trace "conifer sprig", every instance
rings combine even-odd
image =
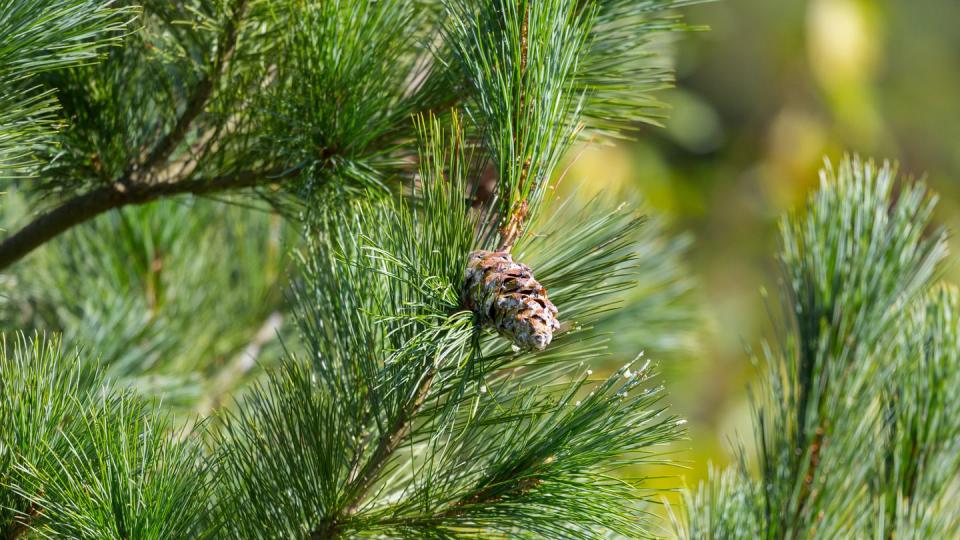
[[[541,2],[491,0],[483,2],[449,2],[451,29],[446,41],[454,44],[454,56],[474,94],[474,108],[467,108],[482,127],[487,146],[495,161],[498,176],[497,197],[501,219],[499,249],[508,251],[518,238],[527,215],[536,213],[545,189],[560,158],[575,137],[578,122],[575,114],[583,95],[568,91],[583,53],[590,23],[582,14],[578,2],[567,0]]]
[[[650,372],[641,366],[626,367],[606,380],[591,381],[582,361],[602,352],[602,345],[570,341],[553,345],[543,356],[504,351],[502,342],[478,329],[472,313],[458,308],[458,292],[476,224],[465,198],[461,134],[443,136],[436,119],[423,127],[425,140],[419,188],[412,201],[358,205],[340,232],[322,223],[323,236],[301,258],[304,286],[297,289],[297,317],[306,349],[302,360],[291,359],[226,417],[220,445],[225,498],[220,506],[227,515],[240,515],[236,525],[264,533],[235,531],[237,535],[334,537],[343,535],[380,534],[404,537],[446,537],[471,532],[499,536],[544,534],[562,537],[593,537],[611,531],[635,537],[650,533],[642,518],[644,496],[640,483],[609,478],[613,470],[665,459],[658,447],[679,436],[680,422],[660,414],[659,389],[649,384]],[[617,260],[609,253],[628,248],[609,242],[598,246],[597,259]],[[588,492],[591,502],[572,513],[568,506]],[[592,283],[604,283],[603,268],[594,268]],[[576,283],[558,269],[557,282]],[[254,501],[265,499],[276,502],[266,507]]]
[[[37,512],[36,522],[30,525],[40,537],[89,539],[111,537],[152,539],[185,538],[209,538],[216,529],[206,509],[210,501],[209,481],[199,443],[193,436],[177,441],[171,441],[169,420],[154,407],[131,396],[122,393],[97,396],[91,406],[79,408],[80,417],[58,446],[41,446],[42,457],[37,460],[24,460],[17,467],[23,478],[13,491],[30,502],[30,508]]]
[[[951,288],[935,285],[946,252],[945,233],[929,224],[936,198],[920,183],[897,184],[895,168],[849,157],[835,170],[828,164],[823,171],[820,191],[812,197],[806,211],[784,220],[781,225],[784,322],[776,343],[764,349],[765,378],[754,396],[754,432],[760,478],[753,478],[743,451],[739,470],[718,474],[687,500],[689,517],[680,532],[683,537],[733,538],[748,530],[763,538],[810,538],[915,536],[923,531],[956,532],[958,514],[943,506],[960,468],[950,453],[959,441],[956,417],[950,418],[945,389],[958,379],[956,301]],[[914,495],[921,484],[924,495]]]
[[[136,12],[133,8],[117,6],[115,2],[107,0],[44,0],[31,2],[7,2],[0,10],[0,179],[22,176],[32,176],[39,161],[35,155],[36,146],[49,139],[60,125],[57,115],[58,105],[50,89],[43,86],[39,77],[43,73],[94,61],[105,48],[119,43],[125,30]]]
[[[12,348],[0,351],[0,451],[0,531],[4,538],[103,538],[117,535],[140,538],[207,537],[212,528],[203,511],[210,502],[208,480],[197,440],[172,441],[166,417],[152,404],[110,389],[81,357],[81,353],[63,354],[59,340],[20,336]]]
[[[25,533],[39,509],[31,504],[31,500],[13,489],[22,482],[24,464],[39,460],[48,451],[59,451],[64,449],[61,427],[75,410],[74,404],[83,396],[79,391],[83,375],[77,355],[61,357],[59,341],[30,340],[18,337],[10,349],[5,339],[0,355],[0,424],[3,428],[0,432],[0,532],[6,538],[16,538]]]

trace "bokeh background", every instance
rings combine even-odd
[[[773,330],[761,290],[778,286],[774,255],[777,246],[776,221],[783,212],[800,205],[816,184],[824,156],[836,162],[847,152],[898,162],[903,175],[925,178],[940,195],[939,220],[957,231],[960,188],[960,1],[947,0],[725,0],[683,9],[691,24],[707,26],[674,44],[678,73],[677,87],[662,96],[672,109],[664,128],[643,129],[637,141],[582,150],[569,174],[591,178],[592,189],[639,188],[651,206],[668,217],[673,231],[693,234],[685,261],[699,282],[693,293],[704,320],[689,351],[662,360],[672,407],[689,419],[690,438],[684,458],[690,466],[685,481],[692,485],[705,475],[708,463],[725,464],[731,457],[731,441],[739,435],[749,440],[748,385],[755,372],[746,353]],[[955,264],[946,276],[956,278]]]

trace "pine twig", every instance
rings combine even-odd
[[[425,402],[437,372],[436,368],[432,368],[421,380],[416,394],[394,421],[385,434],[381,435],[376,449],[370,459],[360,471],[356,478],[354,502],[347,509],[346,514],[351,515],[356,513],[363,498],[372,486],[377,475],[385,465],[387,460],[399,446],[403,439],[407,434],[412,423],[413,418]]]
[[[493,484],[486,487],[477,489],[465,497],[450,504],[447,508],[432,515],[409,518],[390,518],[376,521],[379,526],[398,525],[409,527],[414,526],[434,526],[442,524],[444,520],[455,519],[467,515],[469,506],[480,506],[500,502],[512,496],[522,495],[530,492],[542,484],[542,479],[535,477],[528,477],[517,480],[503,490],[495,489],[503,484]]]
[[[132,163],[120,178],[108,185],[74,197],[55,209],[37,218],[0,244],[0,270],[5,269],[44,243],[71,228],[109,210],[133,204],[144,204],[163,196],[187,193],[202,194],[257,185],[265,175],[245,173],[210,180],[194,179],[179,179],[156,182],[150,180],[184,139],[190,127],[205,108],[235,52],[241,19],[245,13],[248,0],[237,0],[217,47],[217,51],[209,73],[197,85],[172,130],[158,142],[141,163]]]
[[[157,167],[164,163],[183,140],[196,118],[202,113],[225,72],[228,65],[236,49],[241,20],[245,13],[248,0],[237,0],[232,13],[226,22],[224,31],[217,43],[217,51],[209,72],[199,81],[185,107],[171,131],[157,143],[141,164],[134,164],[133,170],[127,172],[134,175],[141,171],[145,176],[153,173]]]
[[[379,438],[377,446],[372,455],[359,470],[350,472],[350,501],[346,508],[337,515],[325,520],[311,531],[310,540],[321,540],[336,537],[344,519],[356,514],[363,500],[374,484],[378,474],[383,468],[409,432],[413,418],[425,402],[437,373],[436,367],[432,367],[419,382],[415,395],[406,405],[388,429]]]

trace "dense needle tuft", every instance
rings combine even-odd
[[[478,315],[483,323],[492,325],[502,335],[513,341],[519,348],[543,350],[552,340],[553,332],[559,329],[558,310],[548,298],[546,289],[535,279],[529,267],[513,260],[510,252],[478,250],[470,254],[464,282],[463,299],[464,305]]]

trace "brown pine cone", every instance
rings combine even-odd
[[[493,326],[501,334],[522,349],[533,349],[542,350],[551,342],[553,334],[560,326],[557,318],[558,310],[548,298],[546,290],[534,278],[529,267],[523,264],[514,262],[509,252],[479,250],[469,255],[462,295],[463,305],[478,315],[482,322]]]

